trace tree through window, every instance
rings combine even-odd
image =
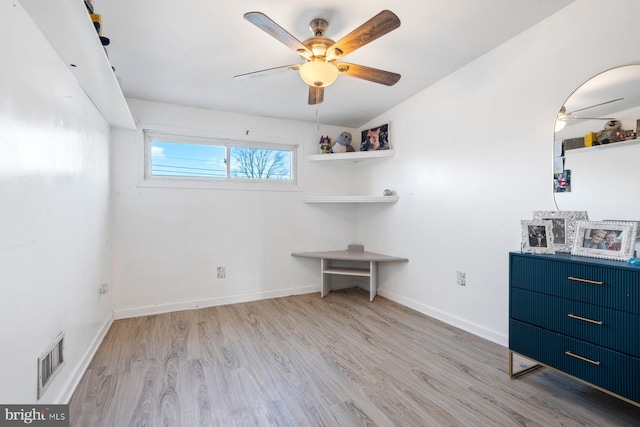
[[[264,179],[291,180],[291,152],[286,150],[281,150],[247,147],[230,147],[231,164],[230,171],[230,176],[251,179]]]

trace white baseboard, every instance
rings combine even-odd
[[[114,320],[113,313],[110,313],[108,317],[103,324],[95,337],[85,352],[79,363],[76,366],[71,376],[70,376],[55,402],[62,404],[68,404],[74,392],[103,340]]]
[[[209,307],[275,298],[319,292],[319,285],[309,286],[246,294],[192,300],[138,307],[120,309],[114,311],[114,319],[122,319],[150,315]]]
[[[386,298],[415,310],[421,313],[439,320],[463,330],[491,341],[504,347],[508,347],[508,335],[506,335],[460,318],[421,303],[378,288],[378,294]]]

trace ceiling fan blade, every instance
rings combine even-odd
[[[332,60],[348,54],[378,38],[390,32],[399,27],[401,23],[398,17],[392,12],[388,10],[384,10],[339,40],[327,49],[327,59]]]
[[[310,105],[314,105],[319,104],[323,102],[324,91],[324,87],[309,86],[309,91],[308,104]]]
[[[572,111],[573,112],[566,113],[566,115],[571,115],[577,112],[592,108],[603,105],[619,101],[625,99],[623,98],[620,98],[612,100],[597,104],[592,105],[588,107],[583,108]]]
[[[237,79],[245,79],[257,77],[261,77],[267,75],[275,74],[286,71],[293,70],[297,70],[300,68],[300,64],[294,64],[290,65],[283,66],[270,68],[256,71],[237,75],[232,78]]]
[[[574,117],[566,117],[562,118],[559,118],[559,120],[565,120],[563,121],[572,120],[607,120],[605,121],[613,120],[617,120],[614,118],[610,118],[612,117],[606,118],[592,118],[584,117],[580,118]]]
[[[383,84],[388,86],[392,86],[400,80],[401,76],[400,74],[350,63],[338,63],[337,67],[340,73],[345,75],[370,81],[377,83]]]
[[[244,14],[244,18],[255,25],[305,58],[310,59],[313,54],[308,48],[292,35],[264,14],[260,12],[249,12]]]

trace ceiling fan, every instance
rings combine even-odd
[[[337,61],[355,50],[392,31],[400,26],[400,20],[392,11],[384,10],[336,42],[324,35],[328,27],[328,22],[320,17],[310,21],[309,27],[314,36],[301,42],[264,14],[260,12],[249,12],[245,14],[244,18],[287,46],[301,56],[304,62],[300,64],[294,64],[271,68],[234,76],[235,80],[262,76],[282,71],[297,70],[305,83],[309,85],[308,105],[322,104],[324,96],[324,88],[334,82],[340,74],[362,79],[389,86],[394,85],[401,78],[400,74],[355,64]]]
[[[616,120],[613,118],[606,118],[598,117],[600,118],[580,117],[574,117],[575,113],[582,111],[599,106],[623,100],[625,98],[618,98],[586,107],[572,111],[567,113],[564,105],[562,106],[558,115],[557,119],[565,121],[568,120]]]
[[[607,120],[605,121],[615,120],[615,118],[609,117],[578,117],[574,115],[581,111],[615,102],[623,100],[625,98],[618,98],[611,100],[568,112],[566,112],[566,107],[563,105],[558,113],[555,125],[555,133],[561,130],[564,128],[568,121],[577,120]]]

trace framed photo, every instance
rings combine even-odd
[[[637,225],[637,230],[639,231],[636,235],[636,240],[639,241],[640,241],[640,221],[628,220],[617,219],[617,220],[610,219],[606,219],[602,221],[609,222],[621,222],[628,223],[626,222],[636,223]]]
[[[557,252],[562,252],[571,253],[575,237],[575,227],[576,221],[585,221],[589,219],[586,211],[536,211],[532,214],[534,219],[547,219],[552,221],[553,243]]]
[[[634,256],[635,243],[638,224],[634,222],[596,221],[578,221],[576,224],[576,235],[573,248],[571,253],[577,255],[616,260],[626,261]]]
[[[390,148],[388,128],[389,126],[388,124],[384,124],[384,125],[366,130],[361,131],[362,134],[360,151],[364,151],[385,150]]]
[[[558,193],[561,192],[571,192],[571,170],[565,170],[562,172],[554,174],[554,192]]]
[[[553,224],[551,220],[545,219],[535,219],[531,220],[521,220],[522,232],[522,252],[534,253],[553,254],[555,253],[553,230]]]

